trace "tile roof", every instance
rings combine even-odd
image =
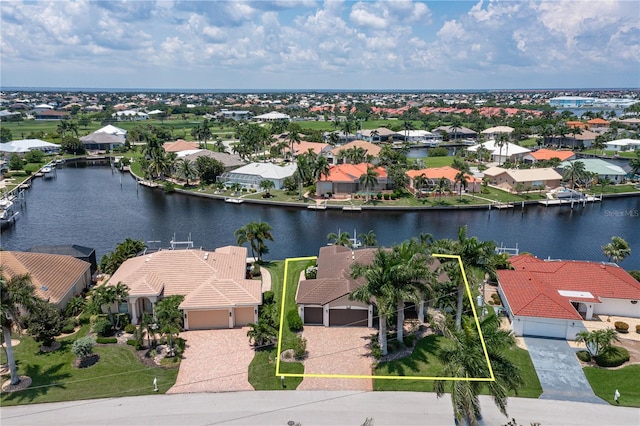
[[[411,180],[418,176],[423,175],[428,179],[439,179],[443,177],[447,179],[452,182],[454,182],[456,176],[460,171],[449,166],[442,166],[444,167],[431,168],[427,168],[419,170],[410,170],[405,173]],[[467,174],[466,177],[467,182],[481,182],[481,179],[479,179]]]
[[[387,171],[382,167],[376,167],[367,163],[361,163],[359,164],[342,164],[330,166],[328,175],[325,179],[325,181],[334,182],[357,182],[362,175],[366,173],[368,167],[373,167],[378,173],[378,179],[387,179]]]
[[[173,142],[165,142],[163,145],[165,152],[177,152],[189,150],[198,149],[200,145],[196,142],[189,142],[182,139],[179,139]]]
[[[30,252],[0,251],[0,264],[3,269],[3,273],[10,279],[17,275],[29,273],[37,296],[57,305],[73,288],[79,278],[90,270],[90,263],[75,258],[71,256]]]
[[[198,250],[166,250],[126,260],[109,280],[110,286],[120,282],[128,286],[130,296],[158,296],[185,295],[181,308],[210,308],[241,305],[255,305],[261,303],[261,281],[245,279],[247,251],[244,247],[220,247],[213,252]]]
[[[504,173],[517,182],[531,182],[541,180],[543,181],[548,180],[561,180],[562,176],[552,168],[513,169],[506,169],[495,166],[487,169],[483,172],[485,176],[491,176],[495,177]]]
[[[338,146],[330,150],[331,153],[336,156],[338,155],[340,151],[345,150],[352,148],[362,148],[365,150],[365,154],[371,155],[377,158],[382,148],[379,146],[363,140],[355,140],[346,144]]]
[[[497,270],[499,282],[514,315],[564,319],[582,319],[570,302],[572,301],[588,301],[599,303],[601,298],[640,300],[640,284],[623,269],[613,264],[579,261],[545,261],[529,255],[521,255],[510,258],[514,270]],[[584,294],[572,295],[573,292],[589,293],[592,297]]]
[[[549,160],[553,158],[557,158],[563,161],[567,160],[575,155],[575,153],[571,151],[561,150],[554,150],[543,148],[528,154],[533,158],[538,161],[543,160]]]

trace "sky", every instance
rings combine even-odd
[[[640,7],[637,0],[564,1],[343,1],[335,0],[211,1],[0,1],[0,87],[53,87],[179,89],[277,89],[404,90],[580,88],[640,88]]]

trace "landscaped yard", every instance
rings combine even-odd
[[[2,392],[1,401],[3,406],[22,404],[77,400],[123,396],[154,394],[153,380],[157,377],[158,393],[164,393],[175,383],[178,368],[149,368],[139,361],[133,347],[126,345],[96,345],[93,352],[100,356],[100,360],[91,367],[80,369],[71,366],[75,356],[71,353],[72,342],[81,335],[86,333],[86,326],[77,333],[60,340],[62,345],[59,350],[48,353],[40,353],[39,346],[31,337],[23,336],[19,345],[13,347],[20,374],[29,376],[32,380],[31,386],[25,390],[9,394]],[[6,362],[6,357],[3,350],[1,362]],[[9,377],[2,376],[3,381]]]
[[[583,370],[595,394],[610,403],[615,405],[614,398],[614,393],[617,388],[620,394],[619,405],[623,406],[640,407],[640,365],[631,365],[618,369],[607,369],[596,367],[585,367]]]

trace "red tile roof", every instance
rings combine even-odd
[[[371,167],[375,169],[378,173],[377,179],[388,177],[385,169],[381,167],[376,167],[367,163],[361,163],[359,164],[343,164],[330,166],[329,173],[325,180],[332,182],[357,182],[361,176],[366,173],[368,168]]]
[[[528,154],[539,161],[542,160],[549,160],[553,158],[557,158],[564,161],[576,155],[571,151],[562,151],[547,149],[540,149],[532,153]]]
[[[598,303],[600,298],[607,298],[629,300],[640,300],[640,283],[624,270],[617,265],[582,261],[545,261],[529,255],[521,255],[510,258],[514,270],[497,270],[500,286],[514,315],[523,316],[565,319],[582,319],[570,301],[588,301]],[[590,293],[593,297],[585,295],[562,296],[559,291]]]
[[[431,168],[427,168],[419,170],[410,170],[405,173],[411,180],[418,176],[423,175],[428,179],[439,179],[443,177],[447,179],[452,182],[456,181],[456,176],[460,171],[449,166],[442,166],[444,167]],[[466,177],[467,182],[481,182],[481,179],[472,176],[467,174]]]

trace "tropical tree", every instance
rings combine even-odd
[[[481,320],[480,325],[490,363],[496,381],[484,382],[469,380],[446,381],[437,379],[434,383],[434,390],[440,398],[446,391],[450,392],[454,415],[458,424],[477,425],[481,417],[479,394],[485,385],[493,398],[494,402],[503,414],[507,417],[507,400],[509,391],[517,392],[523,382],[518,367],[509,360],[506,354],[515,344],[515,339],[510,331],[502,330],[498,316],[490,315]],[[445,321],[440,321],[437,326],[449,342],[441,348],[438,357],[444,365],[440,376],[466,379],[470,378],[489,377],[489,370],[478,330],[469,317],[465,317],[461,327],[451,327]]]
[[[189,186],[190,179],[195,179],[198,175],[198,171],[196,167],[192,161],[186,158],[185,158],[178,161],[178,167],[177,172],[180,177],[186,179],[186,185]]]
[[[422,198],[422,189],[426,186],[427,182],[427,179],[424,174],[422,174],[413,178],[413,186],[416,192],[417,198]]]
[[[327,235],[327,239],[331,245],[334,245],[348,247],[352,247],[351,235],[347,232],[341,232],[338,234],[334,233],[330,233]]]
[[[277,340],[278,331],[267,319],[259,319],[257,323],[249,323],[247,327],[251,328],[247,331],[247,336],[249,339],[250,344],[252,344],[256,347],[262,347],[274,344]]]
[[[170,354],[174,354],[174,342],[173,337],[178,335],[183,326],[183,315],[179,308],[180,303],[184,300],[184,296],[180,295],[173,295],[164,298],[156,304],[155,313],[158,327],[161,332],[166,335],[168,344],[170,349]]]
[[[27,326],[28,332],[36,341],[47,347],[51,346],[56,336],[60,335],[63,325],[63,320],[59,309],[51,303],[40,299],[36,299],[36,303],[34,307],[29,313],[25,320],[25,325]]]
[[[288,132],[287,139],[290,144],[290,157],[293,158],[295,157],[294,152],[295,152],[294,148],[294,144],[298,144],[302,141],[300,131],[301,133],[301,129],[299,124],[291,122],[288,126]]]
[[[497,136],[495,143],[495,146],[499,148],[499,155],[501,159],[502,157],[502,150],[506,145],[508,150],[508,135],[505,133],[499,133]]]
[[[360,240],[365,247],[370,247],[379,245],[377,240],[376,235],[373,230],[371,230],[366,233],[362,233],[358,235],[359,240]]]
[[[462,199],[462,192],[464,188],[466,190],[468,184],[466,175],[462,170],[455,175],[455,181],[458,185],[459,195],[460,199]]]
[[[270,191],[272,189],[275,187],[274,181],[267,179],[260,181],[259,187],[265,191],[266,192],[266,196],[269,197],[271,196]]]
[[[257,257],[258,262],[262,262],[262,256],[268,253],[268,248],[265,243],[265,240],[273,241],[273,237],[271,233],[272,228],[267,222],[251,222],[250,223],[235,231],[235,235],[238,245],[241,245],[245,243],[249,243],[253,257]]]
[[[102,257],[100,263],[100,271],[106,274],[113,274],[125,260],[135,257],[147,247],[144,242],[140,240],[134,240],[130,238],[126,238],[123,242],[117,245],[114,251]]]
[[[18,373],[11,341],[11,335],[14,327],[20,330],[23,326],[23,322],[21,316],[21,310],[25,309],[28,311],[37,307],[37,297],[29,274],[17,275],[9,279],[5,277],[4,272],[0,268],[0,319],[6,350],[7,360],[11,375],[10,382],[13,386],[21,382]]]
[[[630,160],[630,161],[629,165],[631,169],[630,171],[631,175],[640,174],[640,151],[636,151],[636,158]]]
[[[576,342],[581,342],[585,343],[586,348],[592,357],[595,357],[608,351],[611,347],[613,341],[619,341],[616,330],[612,328],[608,328],[606,329],[601,329],[590,331],[583,331],[576,333]]]
[[[315,180],[322,180],[323,177],[328,177],[330,170],[330,165],[327,158],[321,155],[318,155],[313,166],[313,176]]]
[[[574,189],[575,187],[575,183],[586,177],[586,171],[584,162],[580,161],[571,161],[563,170],[562,176],[564,181],[569,181],[571,184],[571,188]]]
[[[440,197],[441,197],[443,193],[449,186],[448,181],[446,178],[442,177],[438,180],[437,187],[437,191]]]
[[[379,175],[378,171],[373,168],[368,166],[366,172],[359,177],[359,182],[364,188],[366,192],[366,202],[369,202],[370,196],[370,190],[372,191],[374,187],[379,183],[377,178]]]
[[[617,236],[613,236],[611,239],[611,242],[601,247],[604,255],[608,257],[609,261],[613,260],[616,264],[623,260],[631,254],[631,249],[629,243],[621,237]]]

